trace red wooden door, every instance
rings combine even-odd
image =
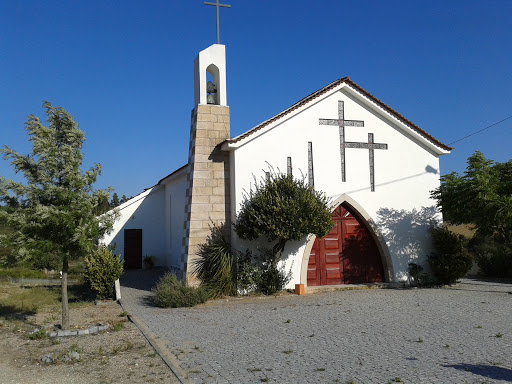
[[[377,247],[366,226],[362,223],[346,208],[341,205],[332,212],[332,217],[335,223],[328,235],[321,239],[316,239],[311,251],[308,266],[307,280],[308,286],[363,283],[384,281],[384,273],[381,258]]]

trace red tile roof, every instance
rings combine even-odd
[[[451,150],[453,148],[439,141],[432,136],[397,112],[362,88],[355,83],[348,77],[345,77],[339,79],[320,89],[312,93],[285,110],[246,132],[234,138],[225,140],[228,143],[236,143],[246,138],[256,132],[267,126],[306,104],[336,87],[344,83],[349,85],[399,120],[400,120],[426,139],[435,145],[445,150]]]

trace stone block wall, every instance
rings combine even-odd
[[[213,224],[219,225],[224,224],[229,228],[230,218],[229,153],[221,151],[219,144],[230,137],[229,110],[228,106],[206,105],[200,104],[192,111],[187,179],[187,188],[185,214],[185,235],[183,240],[182,257],[182,264],[183,278],[188,285],[198,285],[199,281],[193,276],[194,264],[199,244],[204,243],[207,237],[211,233],[210,228]]]

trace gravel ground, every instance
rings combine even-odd
[[[337,291],[300,296],[290,295],[276,297],[218,300],[193,308],[169,309],[153,308],[148,300],[150,292],[142,288],[141,275],[137,275],[137,282],[126,279],[122,288],[124,305],[146,325],[167,347],[168,352],[173,354],[180,369],[187,374],[191,381],[198,383],[254,383],[263,382],[286,383],[385,383],[394,382],[417,383],[512,383],[512,284],[471,280],[465,280],[453,288],[433,289],[372,289],[353,291]]]

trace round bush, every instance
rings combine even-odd
[[[184,286],[180,283],[175,275],[170,273],[167,273],[158,281],[156,286],[153,289],[153,299],[156,305],[160,307],[171,307],[175,308],[182,307],[191,307],[207,301],[209,297],[208,292],[202,288]]]
[[[86,282],[95,294],[97,299],[101,300],[115,297],[115,281],[120,278],[123,272],[123,260],[121,260],[119,256],[113,254],[111,250],[105,246],[100,246],[92,256],[85,258],[85,269],[83,273]]]

